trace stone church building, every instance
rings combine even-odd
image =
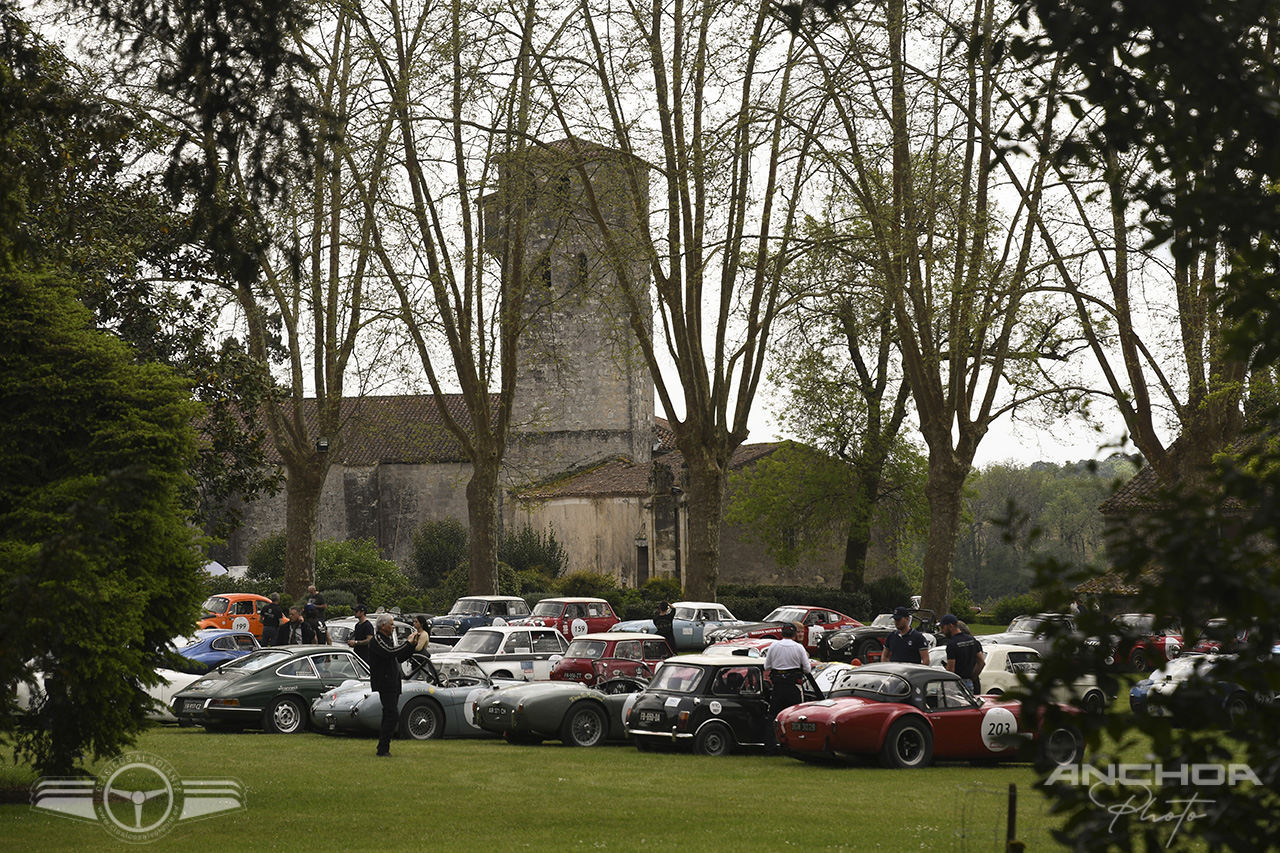
[[[593,571],[613,575],[621,585],[634,586],[661,575],[683,580],[687,526],[681,457],[666,421],[654,415],[654,384],[628,324],[628,311],[616,290],[615,267],[606,260],[593,220],[585,213],[586,195],[567,140],[548,147],[530,161],[532,225],[524,252],[534,276],[526,294],[513,422],[506,455],[499,516],[505,526],[552,530],[568,554],[568,571]],[[333,460],[322,494],[318,536],[322,539],[373,539],[384,556],[406,566],[411,554],[413,533],[424,521],[454,518],[467,524],[465,488],[472,469],[454,436],[444,427],[433,398],[429,394],[354,398],[344,401],[343,458]],[[740,530],[722,527],[721,582],[839,585],[841,551],[817,564],[784,571]],[[617,233],[639,240],[633,195],[620,191],[630,166],[647,175],[647,167],[619,152],[578,142],[577,156],[584,156],[596,202]],[[226,565],[243,564],[253,543],[284,528],[284,492],[240,507],[244,524],[212,555]],[[486,221],[486,246],[493,252],[501,236],[500,191],[482,200]],[[649,314],[649,278],[643,254],[632,250],[629,276],[643,292],[642,306]],[[731,461],[734,468],[750,465],[778,449],[778,444],[741,446]],[[460,396],[444,400],[459,423],[469,420]],[[500,170],[500,186],[513,176]]]

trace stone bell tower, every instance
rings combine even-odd
[[[648,214],[648,165],[631,155],[583,141],[567,139],[528,150],[519,160],[499,163],[499,190],[485,199],[486,245],[491,254],[501,251],[503,206],[523,203],[526,226],[522,250],[526,285],[521,317],[524,323],[517,354],[518,376],[511,436],[506,454],[508,477],[513,484],[534,482],[622,455],[646,466],[651,460],[654,435],[654,385],[631,328],[632,313],[622,290],[624,278],[637,296],[639,321],[651,328],[650,281],[639,218]],[[591,213],[592,201],[609,224],[608,241]]]

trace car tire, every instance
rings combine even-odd
[[[908,717],[895,722],[887,734],[880,750],[880,761],[882,766],[895,769],[912,769],[926,767],[932,762],[933,750],[933,739],[931,729],[921,720],[914,717]]]
[[[1073,726],[1062,726],[1041,733],[1038,746],[1039,759],[1043,767],[1047,768],[1074,764],[1078,764],[1083,754],[1083,739],[1079,731]]]
[[[307,715],[306,710],[298,699],[290,697],[282,697],[269,705],[263,713],[263,728],[267,733],[276,734],[298,734],[304,732],[307,727]]]
[[[1092,690],[1087,692],[1081,701],[1081,709],[1086,713],[1092,715],[1099,715],[1105,712],[1107,704],[1105,695],[1099,690]]]
[[[709,756],[721,756],[726,755],[732,750],[733,744],[732,735],[727,726],[718,722],[709,722],[698,731],[694,741],[694,751],[698,754]]]
[[[1150,669],[1148,665],[1146,656],[1144,651],[1140,650],[1135,650],[1130,657],[1130,665],[1134,672],[1146,672]]]
[[[863,641],[857,648],[856,657],[861,660],[863,664],[871,663],[870,654],[874,652],[882,651],[884,647],[877,639],[869,639]]]
[[[400,733],[402,738],[422,741],[436,739],[443,737],[444,715],[439,705],[430,699],[416,698],[407,704],[400,717]]]
[[[560,730],[561,740],[566,746],[593,747],[604,743],[608,733],[608,721],[603,711],[593,703],[580,701],[572,704],[565,716]]]
[[[1233,728],[1237,726],[1239,722],[1249,711],[1249,703],[1245,693],[1238,692],[1229,696],[1225,704],[1226,720],[1227,725]]]

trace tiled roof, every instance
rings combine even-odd
[[[655,417],[655,455],[670,452],[676,450],[676,443],[674,431],[671,428],[669,421],[663,418]]]
[[[1151,586],[1159,581],[1161,573],[1159,568],[1153,567],[1144,570],[1136,582],[1131,582],[1121,577],[1118,573],[1110,571],[1083,582],[1074,588],[1075,593],[1085,595],[1097,595],[1101,594],[1116,595],[1137,595],[1142,586]]]
[[[345,400],[343,408],[343,442],[334,460],[340,464],[359,467],[383,463],[415,464],[461,462],[468,461],[457,438],[447,429],[432,395],[404,395],[400,396],[370,396]],[[448,411],[463,427],[470,427],[471,419],[461,394],[451,394],[444,397]],[[306,419],[313,429],[316,421],[316,400],[310,398],[304,401]],[[268,463],[279,465],[282,461],[269,442]],[[493,394],[490,405],[496,407],[499,399]]]
[[[1100,512],[1105,515],[1129,514],[1138,509],[1151,509],[1159,505],[1157,497],[1161,487],[1160,481],[1153,467],[1148,465],[1141,469],[1121,487],[1104,501],[1099,507]]]
[[[642,497],[651,494],[649,482],[651,467],[637,464],[628,459],[618,458],[581,472],[575,473],[523,490],[519,495],[522,499],[533,500],[574,497]],[[772,453],[782,446],[779,442],[740,446],[731,458],[730,467],[735,470],[752,463]],[[665,465],[675,474],[683,467],[683,455],[678,451],[671,451],[654,460],[656,464]]]

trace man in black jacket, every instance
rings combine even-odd
[[[289,620],[278,628],[273,645],[279,646],[295,644],[314,644],[316,640],[314,631],[308,623],[304,621],[301,610],[297,607],[290,607]]]
[[[656,633],[666,638],[672,650],[676,652],[676,645],[673,621],[674,621],[674,610],[668,602],[662,601],[653,617]]]
[[[389,613],[380,613],[377,617],[375,634],[368,648],[371,658],[371,688],[378,693],[382,704],[382,720],[376,756],[388,758],[390,742],[399,723],[399,702],[402,674],[400,662],[408,659],[413,652],[418,632],[413,632],[405,643],[397,644],[394,632],[394,617]]]

